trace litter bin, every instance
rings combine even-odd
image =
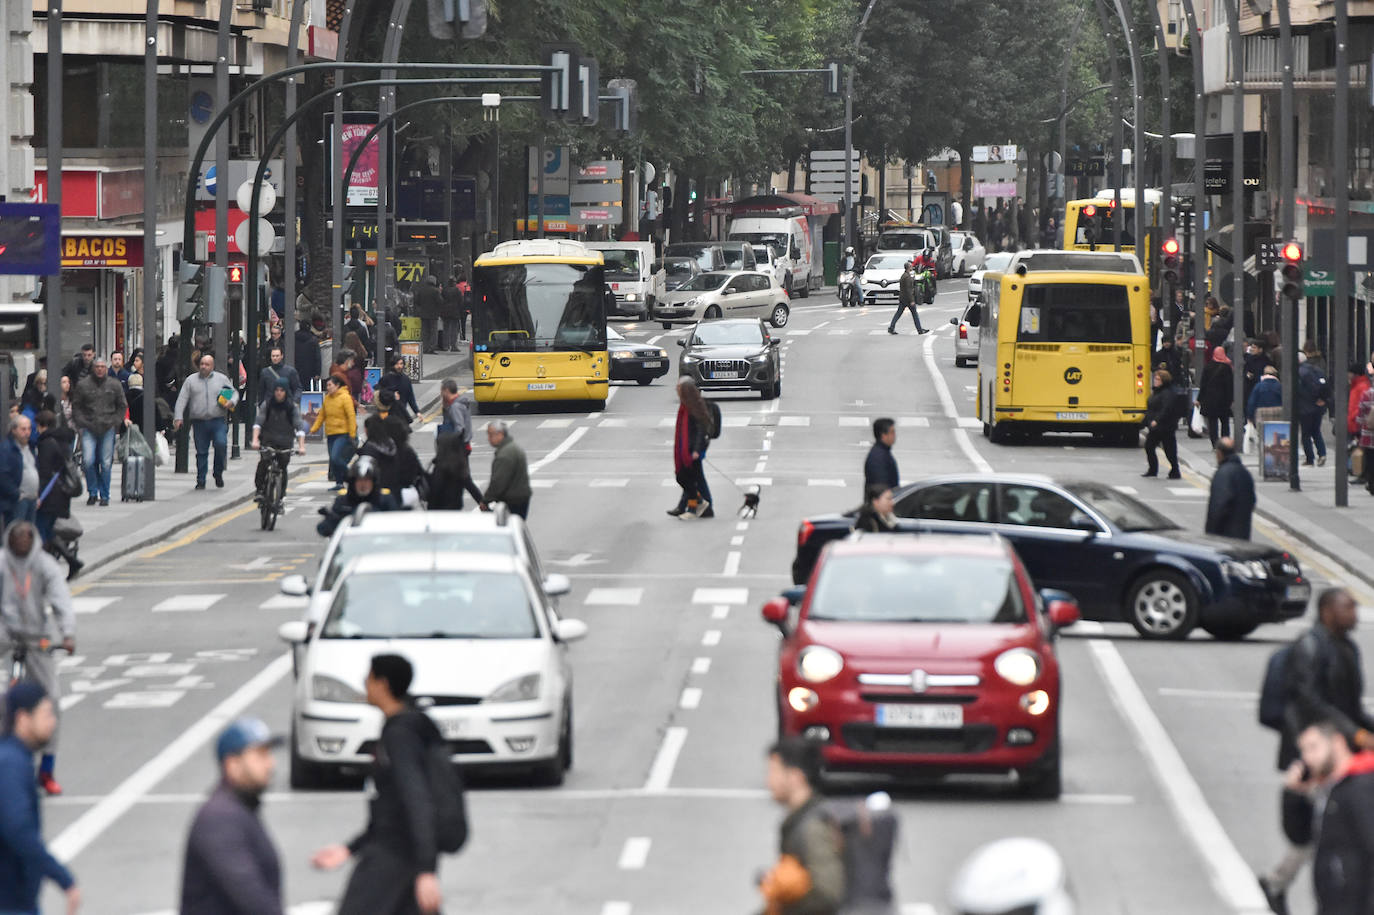
[[[838,241],[825,241],[823,245],[823,272],[825,285],[833,287],[837,285],[838,279],[840,251],[840,245]]]

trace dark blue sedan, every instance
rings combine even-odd
[[[902,488],[894,494],[900,532],[997,532],[1012,542],[1038,587],[1066,590],[1075,596],[1086,620],[1130,622],[1145,639],[1183,639],[1198,625],[1218,639],[1240,639],[1262,624],[1302,616],[1310,599],[1311,588],[1294,556],[1273,546],[1188,532],[1152,508],[1109,486],[1091,481],[1058,481],[1032,476],[993,474],[931,478]],[[824,544],[847,535],[853,524],[853,513],[814,517],[801,523],[792,573],[796,584],[806,583]]]

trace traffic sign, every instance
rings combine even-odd
[[[1304,286],[1309,297],[1320,297],[1331,296],[1335,293],[1333,272],[1308,266],[1305,271]]]
[[[1282,258],[1283,238],[1262,238],[1256,240],[1256,265],[1258,269],[1265,270],[1275,269],[1279,264]]]
[[[991,145],[989,146],[973,146],[972,151],[972,161],[976,163],[999,162],[1016,162],[1019,148],[1015,145]]]

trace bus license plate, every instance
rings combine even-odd
[[[736,380],[743,377],[743,373],[739,372],[714,372],[710,374],[710,379],[729,380]]]
[[[551,391],[556,390],[556,384],[549,382],[543,382],[541,383],[529,383],[527,386],[527,390],[532,391]]]
[[[875,723],[880,727],[937,728],[958,728],[963,726],[963,709],[960,705],[878,704],[876,711]]]
[[[1061,420],[1089,420],[1089,414],[1084,412],[1056,412],[1056,419]]]

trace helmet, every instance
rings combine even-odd
[[[847,246],[844,251],[845,255],[852,255],[856,252],[853,246]]]
[[[376,483],[378,476],[378,469],[373,457],[365,455],[357,459],[349,468],[349,480],[355,480],[365,477]]]
[[[1007,915],[1025,913],[1029,915],[1073,915],[1075,908],[1067,888],[1067,875],[1063,861],[1053,847],[1041,840],[1029,838],[1006,838],[982,846],[966,860],[954,878],[950,891],[950,904],[959,915]]]

